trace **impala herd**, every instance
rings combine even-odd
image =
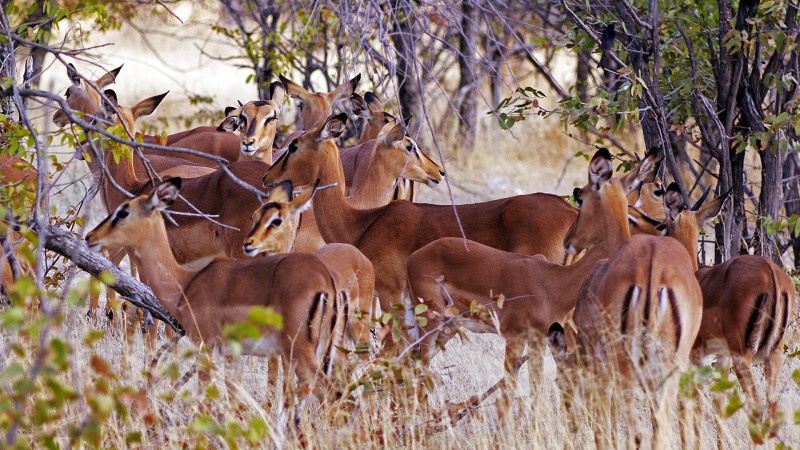
[[[768,258],[744,255],[713,267],[697,268],[698,231],[722,209],[726,195],[688,210],[674,184],[665,189],[657,175],[660,159],[652,150],[628,173],[616,177],[610,152],[601,148],[589,162],[588,183],[574,192],[577,209],[557,195],[539,193],[455,206],[414,203],[414,182],[435,187],[446,174],[405,131],[406,125],[387,112],[376,94],[357,95],[358,76],[329,93],[314,93],[283,77],[270,86],[270,98],[229,107],[219,127],[200,127],[165,137],[140,137],[160,149],[142,148],[115,163],[113,146],[85,140],[76,151],[101,181],[102,202],[111,214],[85,237],[91,249],[104,249],[118,263],[125,255],[165,308],[179,320],[191,341],[224,351],[221,332],[226,325],[244,321],[253,306],[269,306],[282,315],[285,325],[243,345],[245,355],[280,355],[287,374],[289,370],[322,401],[336,391],[330,379],[341,346],[367,342],[381,312],[400,310],[401,339],[383,338],[383,354],[398,355],[413,343],[411,353],[427,364],[460,327],[479,333],[499,333],[506,339],[505,364],[514,394],[513,370],[528,344],[547,342],[559,368],[582,367],[603,378],[617,376],[627,384],[639,379],[658,393],[657,409],[666,411],[677,398],[677,371],[713,353],[724,368],[732,366],[749,402],[761,406],[751,372],[753,362],[764,362],[768,405],[775,405],[776,380],[784,358],[783,343],[796,298],[792,279]],[[90,81],[69,64],[67,72],[72,84],[64,94],[72,112],[56,111],[52,121],[62,128],[70,123],[70,114],[82,113],[104,127],[122,123],[131,138],[136,135],[135,119],[153,113],[166,93],[123,108],[114,91],[105,88],[117,80],[121,67]],[[303,127],[276,144],[281,109],[287,95],[299,102]],[[342,148],[336,145],[348,122],[347,113],[333,114],[333,107],[344,102],[366,123],[355,147]],[[563,388],[566,406],[581,393],[579,385]],[[656,414],[653,425],[660,433],[662,419]],[[167,145],[195,152],[169,151]],[[416,320],[420,309],[427,320]]]

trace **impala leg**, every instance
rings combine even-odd
[[[751,358],[743,355],[732,355],[733,367],[740,385],[744,391],[746,402],[749,408],[759,408],[761,407],[756,400],[757,398],[755,386],[753,378],[752,369]]]
[[[767,382],[766,396],[767,404],[771,417],[774,417],[777,410],[777,400],[775,395],[776,387],[782,364],[784,359],[784,355],[780,349],[773,349],[764,364],[764,371]]]
[[[525,344],[525,340],[517,337],[507,337],[505,351],[505,355],[504,366],[506,379],[504,383],[504,391],[502,395],[502,406],[504,410],[508,411],[512,406],[517,393],[520,360],[524,354]],[[534,376],[531,372],[531,381]],[[533,349],[531,348],[531,354]]]

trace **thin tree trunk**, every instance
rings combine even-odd
[[[418,78],[422,75],[417,66],[416,47],[415,49],[416,37],[411,20],[412,14],[409,4],[400,0],[394,0],[394,15],[397,19],[393,23],[392,39],[397,55],[397,61],[395,73],[398,87],[398,94],[401,112],[404,120],[410,117],[416,118],[410,125],[409,134],[419,141],[424,141],[419,134],[423,121],[422,95]]]
[[[797,215],[800,216],[800,178],[800,158],[794,145],[790,145],[788,149],[784,164],[783,173],[783,177],[786,181],[783,186],[784,202],[785,211],[787,216]],[[789,230],[790,240],[794,258],[794,269],[800,268],[800,236],[793,228]]]
[[[459,90],[462,100],[459,107],[462,128],[457,134],[461,149],[471,152],[474,148],[477,122],[477,99],[476,95],[477,85],[475,61],[475,49],[477,44],[478,24],[478,11],[470,0],[465,0],[462,4],[461,33],[459,41],[458,63],[460,73]]]

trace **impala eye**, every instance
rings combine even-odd
[[[278,218],[276,218],[271,222],[271,226],[275,226],[276,227],[281,225],[282,223],[282,219]]]
[[[112,225],[114,224],[120,220],[124,219],[129,216],[129,208],[127,204],[125,204],[120,207],[115,213],[112,221]]]
[[[665,190],[662,188],[660,189],[656,189],[658,190],[653,191],[653,194],[658,197],[660,197],[664,195],[665,194]]]

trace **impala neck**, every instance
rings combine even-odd
[[[177,262],[170,249],[163,217],[159,214],[157,218],[153,220],[137,234],[138,245],[125,249],[137,268],[142,282],[151,287],[158,300],[172,315],[177,317],[177,309],[185,288],[197,272],[185,269]]]
[[[96,177],[99,176],[101,181],[101,191],[105,205],[110,212],[128,198],[124,193],[120,192],[114,184],[107,179],[110,175],[117,184],[128,192],[137,191],[141,183],[137,178],[134,170],[133,159],[133,154],[129,159],[126,155],[121,158],[118,164],[114,162],[113,154],[110,150],[100,149],[102,152],[102,163],[98,155],[91,155],[91,161],[86,161],[90,170]],[[103,163],[108,171],[103,170]]]
[[[557,287],[557,292],[553,292],[553,298],[559,298],[568,301],[564,304],[569,309],[574,308],[581,288],[598,261],[608,258],[604,246],[594,246],[586,251],[585,255],[575,263],[563,266],[557,265],[553,266],[560,272],[558,275],[550,278],[561,282]]]
[[[376,139],[381,130],[383,126],[383,120],[378,120],[379,123],[373,124],[371,120],[368,120],[365,125],[359,138],[357,145],[365,143],[373,139]]]
[[[381,145],[377,141],[374,146],[363,178],[358,179],[354,179],[351,187],[350,194],[347,198],[348,203],[355,208],[364,209],[373,208],[385,205],[391,201],[395,182],[399,177],[402,171],[402,167],[395,167],[388,158],[381,157],[379,152],[383,151],[379,146]]]
[[[380,210],[361,210],[354,207],[350,204],[344,194],[345,184],[343,169],[337,146],[332,142],[325,142],[321,157],[319,175],[321,185],[338,183],[337,187],[321,190],[314,195],[313,204],[317,225],[321,235],[326,242],[348,243],[354,245],[366,227]]]
[[[699,226],[694,224],[695,218],[686,212],[682,212],[668,227],[668,231],[667,235],[676,239],[684,246],[689,253],[695,273],[698,269],[697,257],[699,248],[698,240],[699,236]]]
[[[615,180],[616,182],[608,187],[614,190],[606,193],[609,204],[605,205],[605,209],[606,213],[602,215],[600,223],[604,232],[604,240],[606,253],[609,258],[613,257],[617,252],[630,238],[630,231],[628,223],[628,208],[627,199],[619,182]]]

